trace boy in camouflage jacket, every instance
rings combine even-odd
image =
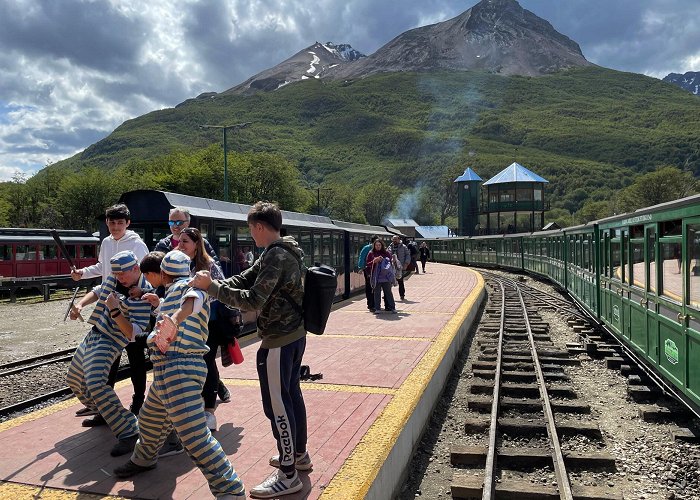
[[[271,422],[272,431],[277,441],[278,455],[270,457],[270,465],[279,468],[259,485],[250,490],[251,497],[268,498],[294,493],[304,488],[296,470],[309,470],[312,466],[306,447],[307,437],[306,410],[300,386],[300,369],[306,344],[306,332],[303,326],[303,317],[284,296],[283,291],[299,305],[303,299],[303,271],[301,267],[302,252],[293,237],[281,237],[282,216],[278,207],[272,203],[257,202],[248,213],[248,224],[256,246],[266,248],[250,269],[228,279],[212,281],[208,271],[199,271],[190,284],[205,291],[221,302],[244,311],[260,310],[257,323],[258,333],[262,341],[257,354],[257,365],[264,411]]]

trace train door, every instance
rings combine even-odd
[[[687,387],[696,399],[700,397],[700,264],[700,218],[684,221],[685,246],[686,250],[685,257],[684,275],[686,280],[685,321],[687,321],[686,341],[687,363],[679,359],[678,364],[686,368]]]
[[[12,243],[4,243],[0,245],[0,277],[15,277],[13,262],[14,262],[13,255],[13,247]]]
[[[673,382],[681,387],[685,387],[685,365],[686,353],[685,330],[687,318],[684,314],[683,301],[684,290],[683,277],[683,251],[682,224],[680,219],[661,223],[657,260],[658,264],[658,323],[659,327],[658,358],[658,366]]]
[[[629,318],[629,338],[632,345],[646,355],[648,347],[648,306],[647,291],[649,287],[649,268],[650,258],[654,257],[653,248],[650,253],[645,238],[645,227],[641,225],[631,227],[627,257],[628,273],[629,298],[626,302],[626,311]]]

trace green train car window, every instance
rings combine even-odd
[[[630,270],[629,283],[635,287],[644,288],[646,283],[646,268],[644,258],[644,240],[633,240],[630,245]]]
[[[669,241],[661,240],[659,248],[659,256],[661,272],[661,280],[660,287],[662,295],[670,299],[678,302],[682,301],[681,255],[681,242],[674,239]]]
[[[695,224],[687,225],[687,237],[686,246],[688,255],[687,278],[689,285],[689,305],[700,310],[700,225]]]

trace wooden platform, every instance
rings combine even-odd
[[[337,305],[324,336],[309,335],[304,363],[309,365],[312,373],[323,373],[323,380],[302,383],[308,414],[309,451],[314,465],[312,472],[300,474],[305,485],[301,493],[284,498],[388,498],[397,486],[401,473],[411,458],[413,448],[440,392],[449,370],[485,292],[482,277],[467,268],[428,263],[429,274],[413,275],[406,280],[406,301],[397,300],[398,315],[368,313],[363,295]],[[124,482],[112,476],[112,469],[129,458],[108,456],[115,439],[107,428],[83,429],[73,412],[80,407],[75,398],[40,411],[0,424],[0,498],[41,498],[66,497],[67,491],[80,492],[79,498],[103,497],[196,499],[212,497],[203,476],[186,454],[161,459],[156,469]],[[220,370],[233,399],[230,403],[219,405],[216,413],[220,429],[215,433],[248,489],[262,481],[272,470],[267,459],[277,451],[268,420],[263,414],[254,362],[257,343],[244,347],[245,363]],[[119,384],[118,394],[126,404],[132,395],[129,381]]]

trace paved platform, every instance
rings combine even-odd
[[[324,336],[309,335],[304,360],[313,373],[323,373],[323,380],[302,383],[308,414],[308,448],[314,463],[312,472],[300,474],[305,485],[301,493],[283,498],[389,498],[400,484],[401,476],[437,399],[484,295],[483,278],[468,268],[429,263],[427,274],[413,275],[406,280],[406,301],[397,301],[398,315],[368,313],[363,295],[336,305]],[[83,429],[73,412],[81,406],[73,398],[34,413],[0,424],[0,498],[100,498],[106,496],[152,499],[199,499],[212,497],[203,476],[186,454],[161,459],[156,469],[128,481],[116,480],[111,469],[125,462],[128,457],[111,458],[108,453],[115,440],[107,428]],[[248,489],[262,481],[272,470],[267,460],[276,450],[269,423],[263,413],[254,363],[257,342],[244,347],[245,363],[222,369],[221,375],[232,394],[232,401],[217,408],[219,428],[216,435]],[[118,394],[126,404],[132,395],[129,381],[118,384]]]

